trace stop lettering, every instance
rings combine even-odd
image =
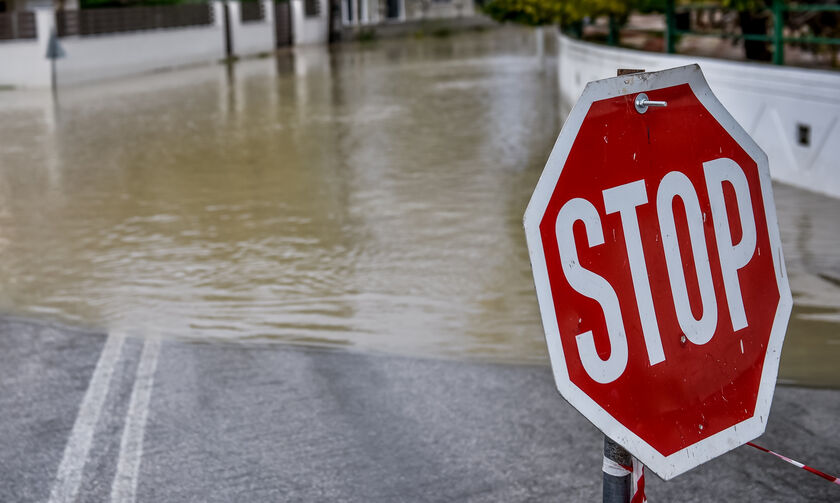
[[[525,226],[546,339],[558,389],[567,400],[610,437],[617,441],[662,477],[668,479],[762,434],[766,423],[791,302],[780,245],[766,156],[712,95],[697,65],[654,73],[631,75],[590,83],[569,116],[526,211]],[[668,105],[639,112],[634,104],[640,92]]]

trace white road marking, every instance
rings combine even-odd
[[[112,484],[111,497],[111,502],[132,503],[136,500],[136,493],[140,464],[143,452],[143,444],[150,400],[154,383],[154,377],[161,343],[159,339],[153,338],[145,341],[140,359],[123,430],[116,473]]]
[[[95,429],[105,401],[113,372],[120,355],[125,336],[109,334],[84,396],[70,436],[67,443],[48,502],[53,503],[75,501],[80,485],[84,468],[89,454]]]

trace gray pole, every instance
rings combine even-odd
[[[630,503],[632,496],[632,474],[628,474],[624,476],[616,476],[603,471],[603,503]],[[608,437],[604,436],[604,457],[623,466],[628,466],[632,467],[632,458],[631,454]],[[620,69],[617,69],[617,76],[644,72],[644,69]]]
[[[603,472],[603,503],[630,503],[632,495],[632,474],[620,477]],[[605,436],[604,447],[604,457],[617,463],[624,466],[632,466],[632,458],[629,452],[609,438]]]
[[[57,86],[56,65],[56,59],[51,57],[51,89],[54,96],[57,92]]]

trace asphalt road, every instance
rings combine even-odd
[[[0,502],[47,501],[239,502],[243,501],[599,501],[602,435],[555,393],[549,367],[442,361],[299,347],[197,344],[91,332],[13,319],[0,319]],[[741,447],[667,483],[648,473],[649,501],[839,501],[840,487],[748,447]],[[777,390],[767,432],[759,442],[829,472],[840,470],[840,440],[836,437],[840,406],[840,392],[783,387]]]

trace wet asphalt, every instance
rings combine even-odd
[[[0,502],[53,501],[231,502],[236,501],[600,501],[602,435],[557,395],[548,366],[498,364],[439,360],[280,345],[203,344],[101,333],[6,317],[0,323]],[[741,447],[667,483],[648,472],[648,501],[839,501],[840,487],[748,447]],[[779,387],[762,444],[829,472],[840,470],[840,442],[836,434],[840,409],[840,391]]]

